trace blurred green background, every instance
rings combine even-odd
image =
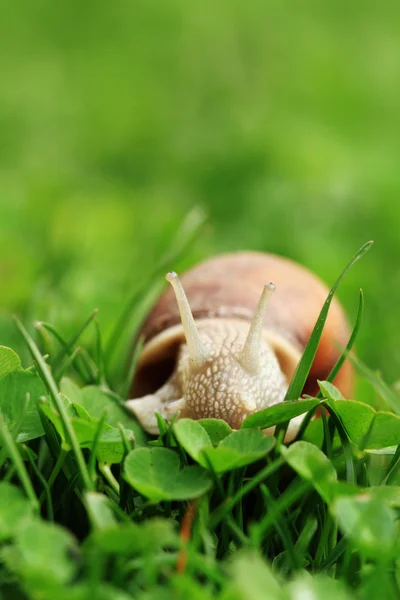
[[[9,317],[15,311],[29,324],[36,318],[50,321],[66,334],[73,332],[94,307],[100,307],[99,320],[106,337],[127,297],[165,252],[179,222],[191,207],[200,203],[210,215],[211,225],[185,256],[185,265],[218,251],[249,248],[278,252],[300,261],[331,283],[360,245],[372,237],[377,244],[354,268],[338,293],[353,320],[360,286],[365,290],[366,313],[358,344],[359,355],[392,382],[400,377],[400,262],[400,3],[340,0],[333,3],[309,0],[299,3],[274,0],[195,2],[188,0],[134,0],[69,2],[14,0],[0,3],[0,342],[21,349],[22,344]]]

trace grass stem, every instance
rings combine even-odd
[[[262,469],[250,480],[240,488],[232,498],[229,498],[222,504],[210,515],[209,522],[209,527],[212,531],[216,527],[241,499],[244,496],[251,491],[267,478],[279,469],[284,463],[283,459],[279,458],[274,461]]]
[[[15,316],[14,318],[16,325],[26,342],[30,351],[38,366],[39,371],[49,391],[50,395],[63,423],[66,438],[70,444],[79,468],[82,479],[87,490],[93,490],[93,485],[79,443],[72,425],[69,419],[55,382],[48,366],[44,360],[37,346],[20,321]]]
[[[0,432],[4,445],[13,464],[16,472],[19,478],[27,496],[36,512],[39,508],[39,504],[30,478],[17,446],[17,445],[10,433],[3,417],[0,414]]]

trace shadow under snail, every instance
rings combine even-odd
[[[283,401],[289,383],[329,291],[325,284],[309,270],[289,259],[266,253],[248,251],[220,255],[199,264],[183,274],[181,281],[173,271],[165,276],[171,284],[152,308],[141,328],[144,344],[131,390],[131,398],[126,404],[148,433],[158,434],[156,411],[169,421],[175,415],[196,419],[217,418],[224,420],[236,430],[248,415]],[[339,347],[346,345],[349,335],[348,324],[339,302],[333,299],[313,365],[302,393],[313,395],[318,391],[317,381],[326,378],[339,357]],[[350,363],[346,360],[334,382],[345,397],[351,394],[353,372]]]

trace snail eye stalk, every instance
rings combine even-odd
[[[260,351],[261,341],[264,324],[264,317],[269,297],[275,292],[275,286],[272,282],[265,285],[259,301],[244,345],[239,360],[244,369],[250,373],[255,374],[259,371],[260,359]]]
[[[207,354],[200,339],[200,338],[184,289],[176,272],[169,272],[166,276],[166,280],[171,283],[176,297],[187,344],[191,361],[194,366],[201,367],[206,362]]]

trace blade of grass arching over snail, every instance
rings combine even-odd
[[[116,356],[116,351],[121,344],[124,333],[127,329],[126,338],[131,341],[135,331],[149,304],[159,295],[163,281],[160,275],[170,269],[170,265],[178,260],[199,235],[207,221],[207,216],[200,206],[196,206],[186,215],[173,238],[171,246],[153,270],[138,286],[128,300],[117,321],[105,346],[105,353],[106,369]],[[139,312],[135,322],[130,326],[135,311]]]
[[[363,290],[360,288],[359,301],[355,324],[348,342],[340,357],[326,379],[329,382],[333,382],[341,367],[351,351],[355,342],[361,325],[364,306],[364,301]],[[302,439],[304,432],[315,413],[317,409],[308,412],[302,421],[298,432],[296,436],[296,440]],[[319,399],[323,397],[321,389],[316,396]]]
[[[319,343],[333,297],[340,283],[350,269],[369,249],[372,245],[374,241],[369,241],[362,246],[354,256],[342,272],[332,287],[319,315],[306,347],[299,362],[293,377],[290,383],[285,397],[285,401],[296,400],[300,397],[316,354]]]
[[[327,382],[333,383],[334,380],[353,347],[357,337],[361,325],[363,312],[364,308],[364,298],[363,291],[364,290],[360,289],[359,298],[359,302],[357,312],[356,321],[352,332],[347,345],[346,346],[338,360],[326,379]],[[322,393],[320,389],[316,397],[318,398],[322,398]]]

